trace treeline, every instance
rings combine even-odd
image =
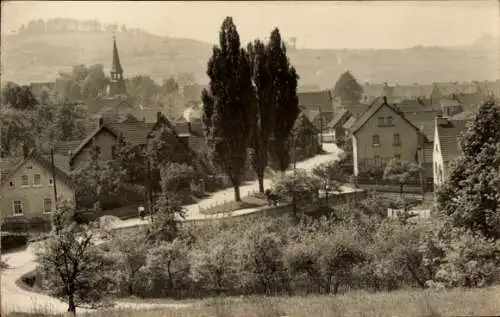
[[[103,23],[96,19],[86,20],[81,20],[66,18],[54,18],[45,20],[41,19],[29,21],[27,24],[23,24],[19,29],[19,34],[40,34],[53,33],[76,32],[127,32],[137,34],[150,34],[146,31],[138,28],[129,28],[124,24],[120,25],[114,24]]]

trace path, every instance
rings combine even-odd
[[[25,312],[44,311],[57,313],[66,311],[67,304],[52,297],[46,295],[30,292],[19,287],[16,282],[21,276],[35,269],[36,265],[34,251],[34,244],[31,244],[26,250],[2,255],[2,260],[8,264],[9,268],[5,270],[1,273],[1,304],[2,314],[17,311]],[[220,217],[220,215],[204,215],[199,212],[199,206],[206,208],[212,205],[222,203],[233,199],[233,189],[229,188],[216,193],[194,205],[186,206],[186,218],[196,220],[209,218]],[[323,146],[327,154],[319,155],[296,164],[296,168],[309,170],[319,164],[329,161],[338,159],[341,152],[334,144],[324,144]],[[118,301],[116,306],[122,308],[144,308],[163,307],[178,308],[187,306],[187,304],[148,304],[130,303],[122,301]],[[242,198],[258,188],[258,182],[254,181],[246,184],[240,188]],[[120,228],[134,226],[147,223],[147,220],[133,219],[120,222],[116,227]],[[237,211],[231,214],[231,216],[240,215],[255,212],[260,208],[251,208]],[[271,179],[265,179],[264,183],[267,188],[271,185]]]

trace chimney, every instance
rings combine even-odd
[[[103,127],[104,125],[104,120],[102,116],[100,116],[99,119],[99,127]]]
[[[387,103],[387,96],[383,96],[383,101],[386,105]]]

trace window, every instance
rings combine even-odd
[[[49,186],[53,186],[53,180],[51,177],[49,180]]]
[[[33,186],[40,186],[41,184],[41,176],[40,174],[36,174],[34,175]]]
[[[373,147],[379,147],[380,145],[380,136],[378,135],[373,135],[372,137],[372,141]]]
[[[43,212],[48,213],[52,212],[52,200],[49,198],[45,198],[43,204]]]
[[[393,146],[401,146],[400,134],[399,133],[395,133],[393,136]]]
[[[21,187],[24,187],[29,186],[29,180],[28,175],[22,175],[21,180]]]
[[[392,116],[390,116],[386,118],[386,125],[393,125],[393,120]]]
[[[15,186],[14,185],[14,182],[10,181],[9,184],[9,186],[12,190]]]
[[[385,121],[384,117],[378,117],[378,124],[379,126],[383,126],[385,125]]]
[[[23,204],[21,200],[14,200],[13,203],[13,214],[14,216],[18,215],[22,215],[23,213]]]

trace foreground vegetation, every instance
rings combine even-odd
[[[386,293],[351,292],[347,294],[338,296],[280,297],[260,297],[256,296],[240,298],[218,298],[204,301],[189,308],[171,309],[167,308],[145,309],[125,309],[107,310],[81,314],[81,316],[92,317],[204,317],[212,316],[217,317],[279,317],[283,316],[298,317],[314,316],[323,317],[379,317],[394,316],[417,317],[429,317],[467,315],[494,315],[500,313],[500,288],[487,288],[485,289],[460,289],[437,291],[405,290]],[[19,314],[18,317],[29,317],[34,316],[27,314]],[[58,317],[58,315],[46,312],[46,316]]]

